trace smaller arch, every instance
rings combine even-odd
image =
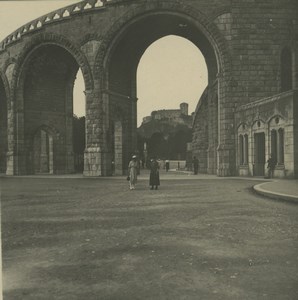
[[[249,143],[248,134],[242,132],[238,134],[238,148],[239,162],[240,166],[243,166],[248,164],[248,155]]]
[[[270,153],[272,157],[276,164],[281,165],[279,166],[284,165],[284,155],[285,149],[284,151],[285,141],[285,129],[284,131],[285,119],[279,114],[278,114],[271,116],[272,117],[268,120],[269,130],[270,152]]]
[[[252,123],[252,127],[251,125],[252,130],[264,130],[265,128],[266,123],[265,120],[264,120],[260,118],[257,119],[255,119]]]
[[[271,127],[273,126],[274,127],[283,125],[285,121],[285,118],[280,114],[276,114],[274,115],[269,117],[267,121],[268,125]],[[277,121],[278,119],[278,123]]]
[[[45,124],[40,125],[37,129],[33,130],[31,136],[34,136],[38,131],[43,130],[52,135],[53,137],[58,138],[59,138],[60,134],[58,130],[56,128],[49,126]]]
[[[88,63],[84,55],[77,54],[78,50],[70,51],[71,47],[67,44],[63,46],[60,41],[52,38],[45,41],[42,34],[40,38],[34,41],[36,42],[26,48],[19,57],[17,67],[18,72],[14,78],[16,108],[20,110],[19,114],[22,115],[21,121],[17,125],[17,132],[21,140],[19,149],[24,153],[22,162],[24,173],[32,173],[36,172],[37,168],[33,163],[35,153],[34,149],[38,149],[34,146],[41,139],[41,135],[45,135],[49,136],[47,144],[53,143],[53,137],[50,133],[49,127],[39,127],[43,124],[51,125],[55,124],[61,133],[61,137],[56,144],[52,146],[50,153],[55,153],[54,148],[56,147],[57,158],[51,159],[51,165],[55,166],[49,170],[52,172],[63,173],[72,173],[74,169],[73,136],[73,125],[72,121],[73,113],[73,86],[78,69],[81,67],[85,83],[85,90],[90,90],[93,83],[85,76],[81,66],[83,64],[91,76]],[[35,143],[30,134],[31,128],[37,128],[39,135]],[[86,87],[86,79],[90,85]],[[36,154],[38,160],[39,154]],[[45,148],[44,143],[42,147]]]
[[[55,150],[59,137],[59,132],[54,128],[43,124],[33,131],[31,138],[31,152],[30,150],[31,155],[32,173],[36,174],[37,173],[42,173],[55,174],[55,154],[56,156]]]
[[[249,125],[245,122],[240,122],[237,127],[237,131],[240,132],[247,132],[249,129]]]

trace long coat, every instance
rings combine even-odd
[[[149,185],[154,186],[158,186],[160,185],[159,170],[159,165],[157,161],[152,161],[150,165],[150,176]]]
[[[130,183],[132,184],[136,184],[137,180],[137,173],[138,163],[136,161],[132,160],[131,160],[128,167],[129,171]]]

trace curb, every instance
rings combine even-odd
[[[291,195],[287,194],[279,193],[267,190],[261,187],[265,185],[265,184],[272,183],[274,182],[266,182],[264,183],[258,184],[253,186],[253,189],[256,193],[261,195],[272,199],[285,201],[290,202],[297,204],[298,204],[298,196]]]

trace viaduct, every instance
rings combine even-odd
[[[298,84],[298,8],[296,0],[94,0],[85,0],[50,13],[24,25],[0,42],[0,171],[10,175],[21,175],[41,173],[64,174],[74,172],[73,137],[72,123],[73,111],[73,87],[77,72],[81,68],[85,85],[86,117],[86,147],[84,155],[84,176],[107,176],[111,174],[111,159],[115,160],[116,174],[124,174],[130,156],[136,149],[137,110],[136,71],[140,58],[151,43],[167,35],[175,35],[186,38],[197,46],[204,55],[208,70],[208,86],[203,98],[199,102],[194,123],[193,151],[199,156],[205,171],[219,176],[242,175],[262,175],[264,163],[270,152],[278,156],[281,176],[290,177],[297,176],[298,170],[297,88]]]

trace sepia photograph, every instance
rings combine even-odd
[[[14,0],[0,0],[0,300],[135,300],[199,300],[298,300],[298,0]]]

